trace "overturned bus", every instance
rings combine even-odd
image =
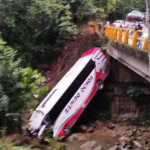
[[[69,135],[73,126],[84,110],[93,97],[97,90],[101,90],[104,86],[103,82],[109,73],[111,68],[111,66],[107,56],[97,47],[89,50],[85,52],[68,72],[64,76],[50,92],[45,98],[39,105],[33,113],[29,121],[30,129],[35,135],[35,132],[39,138],[45,129],[46,128],[51,128],[53,132],[53,137],[65,137]]]

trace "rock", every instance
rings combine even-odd
[[[101,127],[105,124],[104,123],[98,120],[96,122],[95,120],[95,125]]]
[[[125,148],[127,144],[126,145],[126,141],[123,141],[119,144],[124,148]]]
[[[102,150],[101,146],[96,147],[98,148],[91,149],[94,150]]]
[[[86,129],[86,133],[89,133],[94,131],[94,128],[93,127],[89,127]]]
[[[90,123],[89,126],[95,128],[96,126],[96,124],[94,123]]]
[[[142,138],[140,137],[135,138],[138,140],[142,140]]]
[[[112,129],[116,128],[115,127],[115,125],[111,123],[110,122],[107,126],[107,128]]]
[[[142,132],[143,132],[147,131],[143,128],[140,128],[141,133]]]
[[[127,130],[131,130],[131,127],[127,126],[126,129]]]
[[[141,133],[139,129],[136,133],[138,137],[139,136],[143,135],[142,131]]]
[[[88,141],[86,142],[82,145],[80,146],[79,150],[101,150],[101,146],[99,145],[98,144],[96,141]]]
[[[131,137],[133,135],[133,131],[128,131],[127,134],[128,137]]]
[[[134,145],[135,145],[139,148],[143,148],[143,147],[141,143],[137,141],[133,141]]]
[[[132,141],[131,138],[123,136],[118,139],[118,140],[120,144],[123,142],[125,142],[127,144],[132,145]]]
[[[137,139],[135,138],[137,137],[133,136],[131,137],[130,137],[132,141],[135,140]]]
[[[134,134],[137,132],[137,129],[133,128],[135,129],[132,130]]]
[[[86,132],[87,128],[87,126],[85,125],[81,125],[79,128],[80,131],[82,132]]]
[[[121,150],[118,146],[114,146],[108,149],[109,150]]]
[[[132,145],[127,145],[126,144],[125,149],[132,149]]]
[[[92,135],[88,133],[76,133],[74,134],[73,134],[66,138],[65,141],[71,142],[76,141],[85,140],[89,140],[90,139]]]

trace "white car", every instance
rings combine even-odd
[[[121,24],[124,24],[124,20],[117,20],[111,24],[116,27],[120,27]]]

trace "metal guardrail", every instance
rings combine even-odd
[[[124,28],[111,27],[107,27],[105,30],[105,36],[106,36],[112,39],[116,40],[120,42],[122,42],[126,44],[128,44],[134,47],[138,47],[139,41],[141,41],[141,46],[140,48],[145,51],[149,50],[148,49],[148,33],[147,31],[139,30],[136,31],[132,29]],[[142,35],[147,34],[147,36],[143,37],[145,36],[139,36],[139,33],[142,33]]]

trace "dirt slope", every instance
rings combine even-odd
[[[86,51],[92,48],[97,46],[95,43],[99,38],[97,34],[93,34],[88,31],[83,31],[72,41],[65,44],[64,47],[60,47],[61,51],[62,49],[62,54],[57,60],[57,61],[52,64],[39,64],[38,67],[39,65],[38,69],[41,70],[46,77],[46,81],[41,85],[48,85],[51,87],[53,87],[61,78],[72,66],[81,55]]]

